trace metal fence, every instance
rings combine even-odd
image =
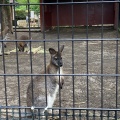
[[[41,26],[42,32],[38,31],[34,31],[34,29],[30,27],[30,21],[27,28],[18,28],[18,26],[14,26],[14,34],[10,35],[10,40],[6,40],[7,44],[7,48],[3,47],[5,41],[1,40],[2,49],[2,53],[0,57],[0,115],[0,120],[15,120],[44,119],[77,120],[120,120],[120,80],[120,64],[120,48],[119,13],[119,1],[61,1],[55,1],[51,2],[47,1],[37,4],[33,4],[28,0],[28,4],[20,4],[23,5],[28,5],[28,19],[30,19],[30,5],[36,5],[40,6],[42,18],[40,18],[42,22]],[[54,95],[48,92],[49,87],[48,83],[50,80],[54,82],[58,84],[60,88],[61,79],[64,75],[64,81],[63,88],[58,90],[55,102],[52,108],[51,114],[45,111],[45,115],[41,113],[46,107],[50,101],[54,99]],[[117,5],[118,12],[110,16],[117,16],[115,24],[104,24],[104,18],[106,17],[103,12],[105,9],[104,5],[109,3],[114,5],[114,11]],[[90,16],[88,15],[93,15],[89,10],[91,3],[93,6],[96,4],[100,5],[101,17],[102,18],[98,20],[102,23],[93,25],[89,24]],[[60,10],[62,5],[67,6],[65,5],[70,5],[71,21],[71,25],[65,25],[61,26],[61,21]],[[59,71],[54,72],[57,68],[56,66],[51,73],[46,67],[50,62],[51,58],[58,59],[59,63],[61,59],[61,55],[59,50],[62,45],[64,45],[64,49],[62,53],[63,68],[64,72],[61,75],[61,67],[58,67]],[[76,25],[74,17],[78,14],[73,9],[78,5],[82,5],[86,5],[81,9],[86,9],[85,17],[86,25]],[[56,26],[49,26],[49,30],[46,22],[46,5],[53,5],[56,10],[56,18],[52,15],[52,21],[57,21]],[[28,42],[29,44],[28,48],[30,52],[22,52],[18,51],[19,42]],[[28,86],[31,81],[31,90],[29,94],[32,100],[28,106],[27,103],[27,96]],[[52,48],[56,50],[60,56],[59,58],[56,58],[56,52],[49,54],[49,48]],[[25,38],[20,40],[20,36],[28,34],[29,39],[25,40]],[[43,102],[46,103],[46,106],[39,105],[39,102]],[[15,1],[9,5],[15,7]],[[6,4],[0,4],[0,7],[5,6],[9,6]],[[34,84],[42,78],[41,83]],[[66,18],[62,18],[66,21],[69,21],[66,14]],[[53,80],[59,79],[59,83]],[[44,93],[40,93],[41,89],[43,89]],[[41,101],[42,97],[46,98]],[[21,30],[17,32],[17,28]],[[41,73],[41,71],[45,71],[45,73]],[[95,7],[94,10],[98,10]],[[38,91],[38,97],[36,94]],[[50,12],[52,13],[53,8]],[[63,9],[63,14],[65,14]],[[55,89],[52,90],[55,92]],[[79,13],[80,11],[76,11]],[[58,110],[56,114],[56,110]]]

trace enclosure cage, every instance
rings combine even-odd
[[[62,0],[40,0],[39,3],[33,3],[29,0],[24,4],[17,3],[20,6],[26,6],[28,19],[27,27],[21,27],[16,24],[13,26],[14,34],[11,34],[9,28],[9,33],[4,34],[4,26],[1,25],[4,20],[4,13],[2,10],[12,6],[12,16],[14,13],[14,19],[15,21],[16,8],[16,2],[14,1],[11,3],[5,3],[0,4],[0,10],[1,34],[2,36],[0,42],[1,48],[0,61],[0,120],[39,120],[44,119],[75,120],[120,120],[120,8],[120,1],[102,1],[104,0],[96,1]],[[48,65],[54,56],[54,53],[50,53],[50,49],[55,49],[60,56],[58,59],[59,63],[61,59],[63,62],[63,70],[61,75],[61,66],[55,75],[48,71],[49,66]],[[55,80],[55,84],[59,85],[55,101],[52,107],[47,109],[44,114],[40,114],[48,105],[48,103],[55,99],[53,94],[48,94],[47,90],[49,89],[47,84],[50,80],[53,81],[58,78],[58,84]],[[32,22],[30,13],[31,11],[30,6],[39,6],[40,10],[40,16],[38,22],[40,23],[39,30],[31,26]],[[31,92],[28,94],[32,96],[31,105],[27,105],[27,94],[29,90],[29,83],[31,83]],[[27,44],[28,48],[22,52],[18,50],[19,42]],[[46,98],[41,101],[46,103],[46,106],[38,105],[41,98],[40,94]],[[40,93],[36,96],[35,89],[40,92],[40,89],[44,89],[44,93]],[[62,77],[64,77],[64,83],[62,90],[60,87]],[[62,59],[60,49],[62,45],[64,45],[64,49],[62,53]],[[19,37],[23,35],[27,35],[29,39],[21,38]],[[42,79],[40,83],[34,86],[37,80]],[[38,99],[38,104],[36,104],[34,99]],[[47,112],[51,108],[51,113]],[[6,44],[6,49],[3,45]],[[57,69],[56,66],[53,71]],[[51,100],[49,96],[53,97]],[[53,78],[52,80],[47,78]]]

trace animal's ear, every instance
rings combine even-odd
[[[56,52],[53,48],[49,48],[49,51],[51,55],[57,54],[56,53]]]
[[[64,46],[63,44],[60,48],[60,52],[62,52],[64,48]]]

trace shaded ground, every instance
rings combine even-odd
[[[54,40],[58,38],[60,39],[64,39],[67,41],[60,41],[60,45],[65,45],[65,48],[63,54],[64,70],[66,74],[87,74],[85,73],[92,74],[115,74],[117,70],[120,75],[120,43],[118,40],[118,46],[117,45],[117,41],[106,41],[102,42],[98,40],[99,41],[92,41],[92,40],[88,42],[84,41],[71,41],[67,40],[73,37],[76,39],[82,38],[80,39],[90,38],[97,39],[102,37],[105,38],[117,38],[117,32],[110,27],[104,29],[101,35],[101,30],[98,26],[98,28],[90,28],[88,31],[88,35],[85,28],[75,28],[73,33],[71,28],[64,28],[66,29],[61,28],[59,31],[59,36],[57,29],[45,32],[45,38],[45,39]],[[120,107],[120,78],[118,77],[104,76],[106,77],[96,76],[65,76],[65,83],[64,87],[61,91],[61,98],[56,99],[55,106],[59,108],[59,100],[61,99],[61,107],[68,108],[74,107],[79,108],[84,108],[88,107],[93,108],[102,108],[100,107],[109,108],[113,108]],[[3,57],[0,56],[1,63],[0,61],[0,74],[4,74],[4,69],[6,74],[18,74],[16,73],[25,74],[30,74],[31,72],[34,74],[38,74],[44,67],[45,59],[48,64],[50,58],[47,52],[44,60],[44,54],[35,54],[31,56],[26,54],[18,54],[18,62],[16,55],[6,55],[4,58],[6,60],[3,62]],[[0,76],[0,89],[1,87],[0,96],[0,105],[6,106],[5,95],[5,81],[6,83],[7,106],[15,106],[20,104],[22,106],[26,106],[26,90],[31,78],[30,76],[10,76],[4,77]],[[31,47],[35,47],[42,46],[43,50],[45,44],[45,50],[48,50],[49,46],[57,49],[58,42],[34,42]],[[31,35],[34,40],[43,40],[44,34],[39,32],[32,32]],[[8,42],[6,51],[11,50],[15,48],[15,44]],[[93,116],[94,114],[100,116],[100,112],[97,110],[95,114],[93,111],[89,111],[89,115]],[[24,33],[21,32],[17,33],[18,38],[22,34],[29,34],[25,32]],[[115,116],[115,112],[110,112],[110,114],[113,118]],[[104,111],[102,115],[108,115],[108,112]],[[117,47],[118,47],[118,51],[117,58],[116,60],[116,54]],[[85,112],[85,115],[82,119],[85,120],[86,112],[85,110],[82,114]],[[10,37],[14,40],[14,35]],[[75,112],[80,114],[80,111]],[[118,64],[115,64],[117,60]],[[3,66],[4,62],[5,62],[5,66]],[[32,62],[31,58],[32,56]],[[20,91],[17,90],[20,89]],[[87,57],[88,54],[88,59]]]

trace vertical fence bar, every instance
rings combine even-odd
[[[46,35],[45,37],[46,34],[45,35],[46,26],[45,22],[43,21],[47,20],[45,18],[45,5],[42,5],[42,22],[43,36],[44,41],[46,39]],[[45,41],[43,42],[44,48],[44,70],[46,74],[46,42]],[[47,76],[46,75],[44,76],[45,80],[45,91],[46,103],[46,107],[48,103],[47,92],[47,79],[46,78]],[[45,3],[44,0],[42,0],[42,3]],[[47,120],[47,115],[46,118]],[[53,111],[52,110],[52,112],[53,112]]]
[[[2,26],[1,28],[2,18],[2,6],[0,4],[0,32],[2,32],[2,28],[1,30]],[[1,34],[0,37],[2,37]],[[0,40],[1,40],[1,39],[0,38]]]
[[[73,109],[75,107],[75,90],[74,83],[75,85],[74,80],[74,11],[73,13],[74,9],[74,2],[75,1],[71,0],[72,4],[71,6],[71,10],[72,20],[71,18],[72,22],[72,79],[73,83],[72,81],[73,85]],[[75,119],[75,111],[74,110],[72,111],[73,113],[73,119]]]
[[[109,110],[108,113],[107,120],[109,120]]]
[[[41,5],[42,7],[41,11],[42,9],[42,23],[43,33],[42,31],[43,35],[43,39],[45,39],[45,26],[46,28],[45,23],[45,13],[44,15],[45,11],[45,5]],[[42,0],[42,3],[44,3],[44,0]]]
[[[57,32],[58,46],[58,50],[59,52],[60,44],[59,40],[60,38],[60,30],[59,26],[60,28],[59,21],[59,17],[60,19],[59,14],[59,6],[60,8],[59,4],[59,0],[56,1],[57,7],[57,17],[56,15],[57,19],[56,17],[57,21]],[[61,90],[59,85],[59,107],[61,108]],[[60,108],[59,111],[59,119],[61,120],[61,110]],[[60,82],[60,74],[59,76],[59,84]],[[59,75],[60,73],[60,67],[59,69]]]
[[[80,109],[79,112],[79,120],[82,120],[81,111]]]
[[[32,58],[31,45],[31,40],[30,42],[31,36],[31,26],[30,28],[31,23],[29,22],[31,22],[30,13],[30,0],[27,0],[27,4],[25,5],[27,5],[28,13],[28,24],[29,38],[29,51],[30,59],[29,57],[30,61],[30,72],[32,75]],[[34,96],[33,83],[33,76],[31,76],[32,90],[32,106],[34,106]],[[34,120],[34,115],[32,110],[32,119]]]
[[[17,41],[15,42],[16,52],[16,58],[17,70],[17,74],[19,74],[19,61],[17,47],[18,49]],[[21,102],[20,93],[20,82],[19,75],[17,76],[18,82],[18,105],[21,106]],[[14,7],[13,5],[14,8],[13,13],[14,11],[13,15],[14,14],[14,21],[16,21],[16,17],[15,16],[16,16],[15,7],[15,0],[13,0]],[[16,23],[14,27],[16,28],[14,28],[15,32],[14,30],[15,34],[15,39],[17,39],[17,34],[16,27],[17,29]],[[19,119],[21,120],[21,111],[19,107]]]
[[[6,76],[4,75],[4,81],[5,95],[5,105],[8,106],[8,102],[7,93],[7,87]],[[4,45],[2,41],[2,54],[3,66],[3,70],[4,74],[7,74],[6,73],[6,69],[5,62],[4,49]],[[8,120],[8,109],[6,107],[6,120]]]
[[[87,6],[86,11],[86,17],[87,15],[86,20],[86,39],[88,39],[88,21],[89,9],[89,4],[85,4],[87,5],[86,8]],[[89,70],[88,65],[88,40],[86,42],[86,74],[88,74],[89,73],[88,68]],[[87,81],[87,108],[89,108],[89,83],[88,76],[86,76],[87,78],[86,83]],[[87,109],[87,120],[89,120],[89,111]],[[88,3],[88,0],[87,1]]]
[[[6,68],[5,61],[4,50],[4,46],[3,42],[1,42],[2,54],[3,68],[3,73],[6,74]],[[4,75],[4,87],[5,93],[4,91],[5,97],[5,105],[8,106],[8,102],[7,93],[7,86],[6,75]],[[6,120],[8,120],[8,109],[6,107],[6,113],[5,111],[6,115]],[[3,18],[2,14],[3,15],[1,12],[1,23],[2,23]],[[1,32],[3,29],[3,25],[1,24]],[[1,7],[1,11],[2,10],[4,6],[0,6]],[[1,38],[3,41],[3,36]]]
[[[44,23],[45,19],[45,5],[42,5],[42,22],[43,36],[44,41],[46,38],[45,33],[45,29],[46,25],[45,27],[45,21]],[[46,74],[46,43],[45,40],[43,46],[44,44],[44,70]],[[47,95],[47,84],[46,75],[45,77],[45,87],[46,101],[46,107],[47,105],[47,98],[48,100]],[[44,3],[44,0],[42,0],[42,3]],[[47,118],[46,117],[46,119],[47,119]]]
[[[101,40],[101,74],[103,74],[103,40]],[[103,97],[104,99],[103,94],[103,76],[101,76],[101,108],[103,108]],[[103,11],[103,3],[101,3],[101,11],[102,15],[101,20],[102,25],[101,28],[101,39],[103,39],[103,14],[104,16]],[[103,116],[102,118],[103,114],[103,111],[101,111],[101,120],[103,120]],[[104,0],[102,0],[102,1],[103,1]]]
[[[17,76],[18,84],[18,106],[21,106],[21,100],[20,95],[21,97],[20,90],[20,82],[19,75]],[[15,42],[16,46],[16,58],[17,70],[17,74],[19,74],[19,60],[17,48],[18,48],[17,42]],[[13,0],[14,6],[14,17],[16,15],[15,8],[15,0]],[[21,120],[21,109],[19,107],[19,119]],[[17,39],[16,25],[15,23],[15,39]],[[17,19],[15,18],[14,18],[15,20]]]
[[[95,110],[93,110],[93,120],[95,120],[95,116],[96,118],[95,114]]]
[[[67,117],[68,119],[67,115],[68,117],[67,111],[69,110],[65,109],[66,115],[66,120],[68,120]]]
[[[57,0],[57,39],[61,38],[60,37],[60,33],[59,24],[59,1]]]
[[[30,0],[27,0],[28,10],[28,25],[29,35],[29,39],[31,39],[31,22],[30,9]],[[31,46],[31,41],[30,43],[30,48]],[[29,49],[31,50],[31,48]],[[31,52],[32,51],[30,51],[30,52]]]
[[[16,23],[16,18],[15,5],[15,0],[13,0],[13,5],[14,3],[13,7],[14,9],[13,10],[14,18],[15,26],[14,27],[15,39],[17,39],[17,30],[16,32],[17,28]],[[17,44],[17,42],[15,43]],[[18,45],[16,45],[16,46],[17,46]]]
[[[116,40],[116,68],[115,73],[118,74],[118,63],[119,65],[118,61],[119,57],[119,55],[118,51],[119,53],[118,49],[119,51],[118,46],[118,40]],[[118,108],[118,89],[119,91],[118,86],[118,78],[116,75],[116,108]],[[118,16],[116,22],[117,21],[116,25],[117,24],[116,26],[117,30],[115,31],[117,31],[116,35],[116,39],[120,37],[117,35],[119,35],[118,31],[119,25],[118,21],[119,23],[119,18]],[[120,14],[119,11],[119,7],[120,3],[115,3],[116,6],[114,6],[118,8],[114,8],[118,10],[118,15]],[[117,110],[115,113],[115,119],[117,119]],[[118,1],[120,0],[116,0]]]
[[[28,21],[29,21],[28,25],[29,33],[29,48],[30,62],[30,73],[33,74],[33,68],[32,65],[33,67],[32,60],[32,50],[31,43],[32,45],[31,40],[31,22],[30,9],[30,0],[27,0],[28,10]],[[32,106],[34,106],[34,95],[33,82],[33,76],[31,75],[32,91]],[[32,110],[32,119],[34,120],[34,114]]]

